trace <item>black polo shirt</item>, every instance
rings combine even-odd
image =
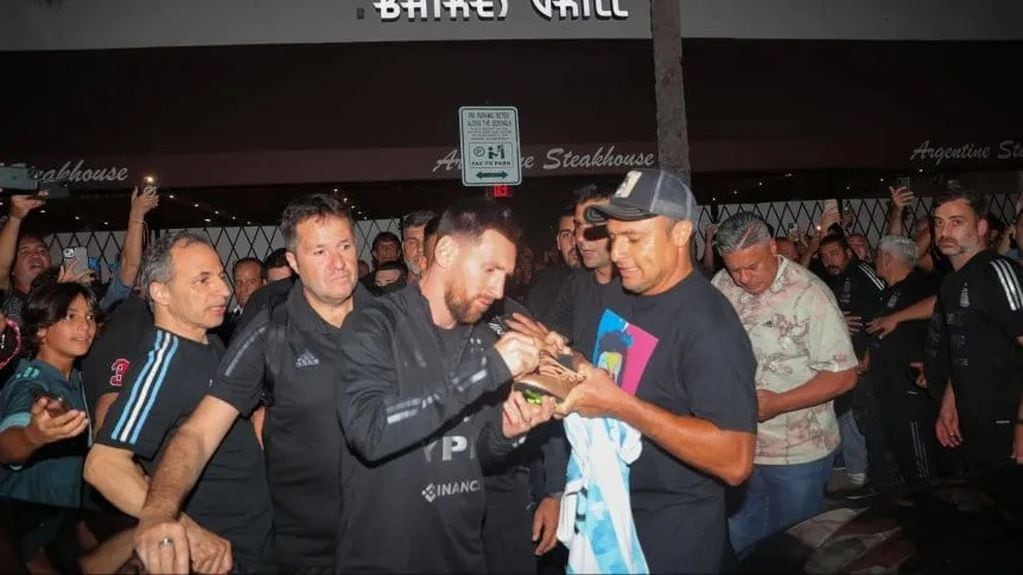
[[[866,331],[865,327],[877,314],[881,306],[881,294],[886,286],[869,265],[854,258],[848,262],[845,270],[837,276],[823,275],[824,279],[835,295],[841,312],[861,317],[864,325],[858,332],[850,335],[857,358],[863,358],[868,348],[871,337]]]
[[[342,518],[339,529],[336,569],[340,572],[486,572],[482,533],[485,504],[481,466],[509,454],[519,442],[506,440],[501,431],[500,410],[488,407],[485,394],[506,392],[511,373],[493,346],[498,336],[483,322],[444,332],[434,325],[428,303],[416,284],[374,300],[347,319],[341,338],[341,374],[337,396],[338,413],[348,446],[342,456]]]
[[[703,275],[695,271],[663,294],[634,297],[630,323],[656,337],[657,341],[639,380],[636,397],[676,414],[706,419],[722,429],[754,434],[756,430],[757,407],[755,385],[756,362],[748,336],[731,304]],[[716,572],[720,570],[726,542],[725,486],[722,482],[682,462],[644,436],[642,454],[631,466],[630,489],[632,508],[640,542],[652,572]],[[624,362],[634,361],[632,349]]]
[[[871,372],[886,369],[897,369],[904,375],[910,372],[909,363],[922,361],[929,321],[925,320],[903,321],[891,333],[883,338],[876,336],[870,337]],[[877,315],[889,315],[905,309],[938,294],[939,281],[934,275],[915,267],[905,279],[884,289],[881,295],[881,307]]]
[[[340,362],[339,336],[342,330],[326,322],[309,304],[304,294],[302,281],[292,283],[284,302],[288,314],[283,347],[273,359],[280,361],[279,376],[273,381],[275,402],[267,411],[263,434],[268,479],[274,510],[277,555],[281,564],[292,566],[333,566],[337,528],[341,511],[340,460],[343,440],[337,419],[335,398]],[[219,369],[217,380],[209,394],[228,402],[246,416],[258,406],[266,374],[270,308],[264,305],[235,336]],[[359,285],[355,295],[357,307],[372,297]]]
[[[199,343],[154,327],[141,337],[149,344],[145,356],[134,362],[125,377],[126,384],[111,408],[96,441],[113,447],[130,450],[151,477],[171,438],[213,384],[223,349],[218,340],[212,337],[209,344]],[[272,512],[260,449],[250,420],[238,419],[232,426],[186,498],[183,510],[201,526],[230,541],[237,569],[241,572],[261,571],[273,567],[272,546]]]
[[[948,372],[955,392],[960,428],[963,435],[963,447],[974,469],[1008,464],[1023,384],[1023,350],[1016,341],[1023,333],[1023,272],[1017,262],[988,250],[973,257],[960,269],[947,276],[941,287],[939,299],[943,322],[943,339],[948,345]]]
[[[605,309],[610,309],[626,318],[635,297],[624,290],[620,278],[616,275],[606,284],[601,284],[596,281],[592,270],[581,268],[572,270],[566,289],[561,290],[561,295],[551,314],[549,327],[570,338],[572,348],[589,358],[593,355],[600,318]]]
[[[144,357],[152,342],[141,337],[153,328],[153,317],[147,303],[132,293],[113,312],[82,362],[83,382],[92,417],[96,416],[94,410],[99,398],[107,393],[120,393],[126,382],[125,377],[138,355]]]

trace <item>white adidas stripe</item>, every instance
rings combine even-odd
[[[868,265],[864,263],[860,263],[860,268],[865,274],[878,288],[883,290],[885,286],[884,282],[878,277],[872,268]]]
[[[1023,288],[1021,288],[1017,275],[1008,262],[994,259],[991,263],[994,268],[1005,293],[1011,310],[1015,311],[1023,309]]]
[[[156,358],[148,372],[138,377],[146,377],[139,395],[135,403],[132,407],[131,414],[122,432],[116,439],[122,442],[127,443],[132,435],[133,430],[140,413],[144,408],[157,375],[160,371],[162,366],[168,349],[174,337],[168,333],[157,350]]]

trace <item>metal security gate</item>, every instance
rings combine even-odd
[[[715,204],[702,207],[698,223],[697,249],[702,250],[706,225],[714,221],[719,222],[738,211],[751,211],[760,215],[782,236],[793,225],[804,232],[818,222],[824,209],[824,200],[750,203]],[[277,226],[243,226],[239,227],[197,227],[188,229],[208,236],[217,249],[228,271],[239,258],[252,257],[262,259],[273,250],[284,246],[284,239]],[[73,246],[86,246],[91,257],[99,257],[102,269],[102,281],[108,281],[110,265],[118,260],[124,236],[124,231],[89,231],[52,234],[46,239],[55,262],[60,261],[62,248]],[[885,231],[890,201],[888,197],[847,199],[840,202],[841,207],[851,209],[854,215],[853,230],[863,234],[875,245]],[[400,236],[400,223],[398,219],[358,220],[356,227],[357,239],[359,243],[359,258],[369,262],[372,239],[380,232],[389,231]],[[1008,194],[990,195],[991,211],[1006,223],[1013,222],[1016,196]],[[916,220],[927,216],[931,210],[932,198],[922,196],[912,204],[911,225]],[[160,230],[160,234],[177,230]]]
[[[274,250],[285,246],[285,240],[278,226],[243,226],[239,227],[202,227],[171,229],[150,232],[150,237],[155,233],[173,233],[182,229],[206,235],[217,250],[229,273],[236,260],[246,257],[254,257],[261,260]],[[46,238],[54,262],[61,261],[62,250],[67,247],[82,246],[87,248],[89,256],[99,258],[101,270],[101,281],[108,281],[112,267],[118,260],[125,235],[125,231],[88,231],[82,232],[56,233]],[[369,262],[372,241],[378,233],[388,231],[400,236],[400,223],[398,219],[358,220],[355,229],[359,251],[359,258]]]
[[[721,222],[729,216],[741,211],[750,211],[763,217],[776,231],[776,235],[785,235],[792,225],[804,233],[819,221],[823,213],[825,200],[804,201],[722,204],[702,207],[698,227],[699,231],[698,248],[702,251],[706,226],[713,222]],[[841,209],[850,209],[854,216],[853,231],[864,234],[875,247],[886,229],[890,198],[863,198],[840,200]],[[1011,224],[1015,216],[1013,212],[1017,196],[1007,194],[989,195],[991,213],[997,216],[1004,222]],[[925,218],[930,214],[933,197],[919,197],[911,206],[911,214],[908,225],[912,226],[918,220]]]

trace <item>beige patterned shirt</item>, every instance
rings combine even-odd
[[[756,388],[780,393],[801,386],[821,371],[842,371],[855,367],[857,362],[843,316],[830,289],[811,272],[779,255],[780,265],[775,280],[768,290],[753,296],[736,285],[726,270],[719,271],[712,282],[732,304],[749,335],[758,364],[756,374]],[[825,456],[839,446],[839,431],[832,400],[823,404],[781,414],[758,425],[755,464],[784,465],[810,462]]]

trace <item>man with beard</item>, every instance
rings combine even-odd
[[[148,496],[156,496],[148,479],[156,473],[158,464],[167,465],[170,437],[180,440],[185,432],[181,423],[193,412],[213,381],[223,349],[218,339],[206,334],[222,322],[231,292],[218,254],[205,237],[190,232],[164,235],[152,244],[144,257],[140,281],[154,314],[154,327],[144,338],[151,343],[148,352],[133,360],[124,380],[129,382],[112,405],[85,462],[84,478],[123,513],[140,518],[140,528],[146,525],[143,504]],[[261,454],[251,423],[240,420],[231,426],[223,445],[214,456],[183,507],[177,549],[185,554],[183,563],[173,565],[174,572],[222,573],[234,566],[243,573],[272,569],[272,513]],[[172,564],[147,563],[151,572],[170,572]],[[140,553],[144,560],[151,560],[147,548]]]
[[[564,208],[557,221],[556,246],[561,257],[561,261],[542,270],[531,287],[526,299],[526,305],[536,318],[543,322],[548,322],[554,306],[560,298],[560,294],[571,276],[571,272],[580,266],[579,256],[574,237],[574,204]]]
[[[605,204],[611,199],[612,192],[590,184],[577,189],[575,193],[574,223],[575,241],[583,267],[573,271],[567,287],[562,290],[561,296],[551,312],[549,327],[569,338],[572,347],[589,359],[594,352],[599,321],[605,309],[609,309],[626,318],[632,297],[625,293],[620,277],[616,274],[610,253],[610,245],[605,224],[594,224],[586,220],[585,214],[589,208]]]
[[[506,333],[499,338],[481,319],[492,303],[503,297],[506,278],[513,272],[518,231],[507,212],[491,200],[471,199],[454,204],[441,216],[432,260],[418,283],[369,303],[351,318],[341,338],[341,375],[336,397],[338,414],[348,446],[342,457],[343,502],[336,559],[338,572],[377,571],[486,572],[481,528],[485,507],[481,467],[509,454],[522,442],[525,431],[549,419],[555,406],[549,397],[540,405],[527,403],[520,392],[508,393],[508,381],[537,367],[540,341],[517,333]],[[488,408],[494,394],[508,396],[498,409]]]
[[[437,216],[432,210],[419,210],[407,214],[402,223],[402,233],[403,239],[402,252],[408,272],[407,283],[415,283],[424,271],[426,258],[424,253],[425,235],[426,225]]]
[[[284,301],[263,309],[237,334],[219,368],[216,381],[171,442],[155,475],[136,539],[136,550],[150,568],[166,564],[158,556],[163,549],[159,542],[169,537],[176,552],[187,551],[181,526],[173,522],[178,509],[239,414],[247,416],[257,407],[265,378],[273,384],[275,402],[267,411],[263,432],[268,482],[273,503],[276,553],[282,573],[332,573],[336,533],[341,507],[341,473],[337,456],[344,447],[335,413],[335,386],[341,370],[338,341],[355,301],[368,297],[361,293],[353,298],[357,283],[357,249],[352,219],[338,197],[319,193],[292,201],[283,213],[281,229],[286,239],[288,261],[298,277]]]
[[[944,389],[936,430],[938,441],[945,447],[962,447],[968,468],[975,472],[1006,467],[1015,463],[1023,463],[1023,349],[1023,273],[1016,262],[987,249],[987,200],[971,190],[951,190],[935,200],[934,227],[940,252],[949,257],[955,271],[945,278],[940,290],[937,310],[948,355],[946,368],[950,385]],[[941,356],[929,355],[928,361],[941,361]]]
[[[886,287],[872,268],[855,255],[842,235],[829,235],[821,240],[819,250],[820,259],[826,271],[825,281],[833,292],[844,315],[857,358],[862,362],[866,355],[870,337],[863,327],[879,312],[881,291]],[[867,383],[861,380],[850,394],[835,399],[835,411],[839,418],[842,443],[842,453],[846,468],[846,475],[855,486],[861,486],[867,481],[869,467],[878,481],[883,473],[880,466],[885,449],[873,397]]]

